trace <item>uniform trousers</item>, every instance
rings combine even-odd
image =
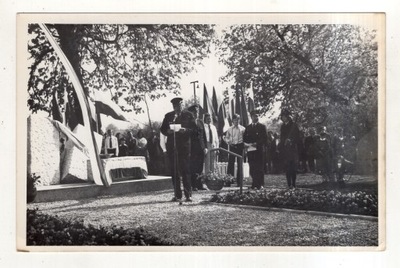
[[[259,188],[264,185],[264,155],[262,151],[260,150],[254,150],[256,151],[251,151],[247,153],[250,172],[250,176],[252,177],[252,188]]]
[[[234,165],[236,161],[237,157],[233,155],[229,154],[228,163],[228,168],[227,173],[233,176],[234,176]],[[243,154],[244,144],[242,143],[238,144],[229,146],[229,150],[232,152],[242,156]],[[237,174],[236,178],[237,182],[237,185],[240,185],[239,176],[239,174],[242,174],[243,176],[242,165],[239,165],[239,161],[236,162],[238,162],[237,167]]]
[[[170,163],[171,171],[172,181],[174,188],[174,192],[175,198],[180,199],[182,198],[181,179],[182,178],[184,195],[186,198],[190,198],[192,193],[191,187],[190,170],[190,152],[181,152],[177,150],[172,152],[168,152],[168,155]]]

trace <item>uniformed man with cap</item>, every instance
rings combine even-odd
[[[170,161],[171,172],[174,189],[174,196],[173,201],[181,201],[182,195],[180,176],[182,177],[184,194],[187,202],[192,202],[191,197],[190,162],[191,141],[192,133],[196,128],[195,120],[193,114],[187,111],[183,110],[183,99],[180,97],[176,97],[171,100],[173,106],[173,110],[165,115],[160,130],[163,135],[167,136],[167,143],[166,145],[168,157]]]
[[[246,127],[243,136],[243,142],[247,149],[247,154],[249,166],[250,175],[252,178],[252,184],[251,188],[255,189],[259,189],[263,188],[264,184],[264,165],[265,145],[267,138],[267,134],[266,125],[259,123],[258,113],[255,109],[250,113],[252,122]]]

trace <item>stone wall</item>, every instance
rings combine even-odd
[[[34,173],[41,177],[39,185],[46,186],[44,185],[60,184],[60,133],[53,125],[49,119],[35,115],[31,115],[28,119],[28,141],[27,150],[28,158],[27,156],[28,173]]]
[[[41,177],[38,186],[42,186],[53,185],[63,183],[71,183],[93,181],[93,176],[90,168],[90,164],[88,156],[78,149],[70,139],[55,127],[50,119],[36,115],[31,115],[28,119],[28,147],[27,151],[28,157],[27,169],[29,174],[35,173]],[[91,142],[88,137],[85,137],[86,132],[80,124],[73,132],[78,139],[84,143]],[[97,143],[101,145],[101,140],[102,136],[97,134],[96,137]],[[65,141],[62,149],[61,139]]]

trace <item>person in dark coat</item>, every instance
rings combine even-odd
[[[288,110],[284,109],[281,113],[281,119],[283,123],[281,127],[281,136],[280,140],[279,149],[283,161],[284,167],[286,173],[287,183],[289,188],[295,188],[296,186],[297,169],[298,159],[299,154],[298,151],[298,147],[300,136],[298,127],[293,121]]]
[[[272,131],[268,131],[267,135],[266,150],[266,156],[265,173],[268,174],[273,174],[274,166],[273,161],[274,155],[276,152],[276,147],[274,135]]]
[[[307,160],[308,167],[308,171],[312,172],[313,174],[315,171],[315,145],[316,139],[315,134],[315,130],[314,128],[310,128],[308,131],[308,135],[305,137],[304,146],[305,151]]]
[[[332,171],[333,163],[333,157],[332,142],[330,134],[327,132],[327,128],[325,126],[321,128],[320,132],[319,137],[316,141],[316,154],[318,166],[319,169],[322,174],[324,182],[332,182],[334,178],[333,177]]]
[[[250,172],[250,176],[252,177],[252,184],[251,188],[255,189],[259,189],[263,188],[264,184],[264,165],[265,145],[267,138],[267,133],[266,126],[258,122],[258,114],[254,109],[251,113],[252,124],[251,122],[245,129],[243,136],[243,142],[247,149],[247,153]]]
[[[192,133],[197,128],[193,114],[188,111],[184,111],[183,108],[182,98],[176,97],[171,100],[174,110],[166,114],[163,120],[160,130],[163,135],[167,136],[167,145],[166,143],[168,158],[169,156],[173,184],[174,188],[174,197],[171,201],[180,201],[182,197],[181,183],[180,176],[182,176],[185,197],[187,202],[191,202],[191,194],[190,163],[191,141]],[[181,126],[179,131],[177,125]],[[175,125],[175,129],[172,125]]]
[[[128,147],[126,143],[125,138],[121,138],[120,140],[119,151],[119,155],[118,155],[119,157],[128,156]]]
[[[164,174],[163,173],[164,167],[164,162],[163,153],[162,149],[160,145],[160,141],[159,134],[154,130],[153,130],[150,138],[148,141],[149,163],[149,174],[160,175]]]
[[[131,131],[128,131],[127,134],[127,138],[126,142],[128,147],[128,155],[130,156],[134,156],[137,144],[137,140],[134,136]]]
[[[193,191],[202,190],[207,190],[203,186],[202,180],[197,177],[202,173],[203,169],[205,153],[205,143],[206,145],[204,130],[204,122],[199,117],[199,106],[196,104],[194,104],[187,109],[193,114],[196,124],[196,129],[192,132],[191,143],[190,165],[191,173],[191,182]]]

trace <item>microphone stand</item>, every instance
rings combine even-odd
[[[176,179],[178,178],[178,174],[177,167],[178,157],[176,143],[176,134],[175,127],[174,125],[173,133],[174,152],[174,175],[174,195],[176,192],[177,187],[176,183],[180,180]],[[175,124],[176,118],[177,120],[177,116],[175,113],[175,117],[172,123]],[[179,187],[180,189],[180,184]],[[180,204],[182,204],[181,202]]]

